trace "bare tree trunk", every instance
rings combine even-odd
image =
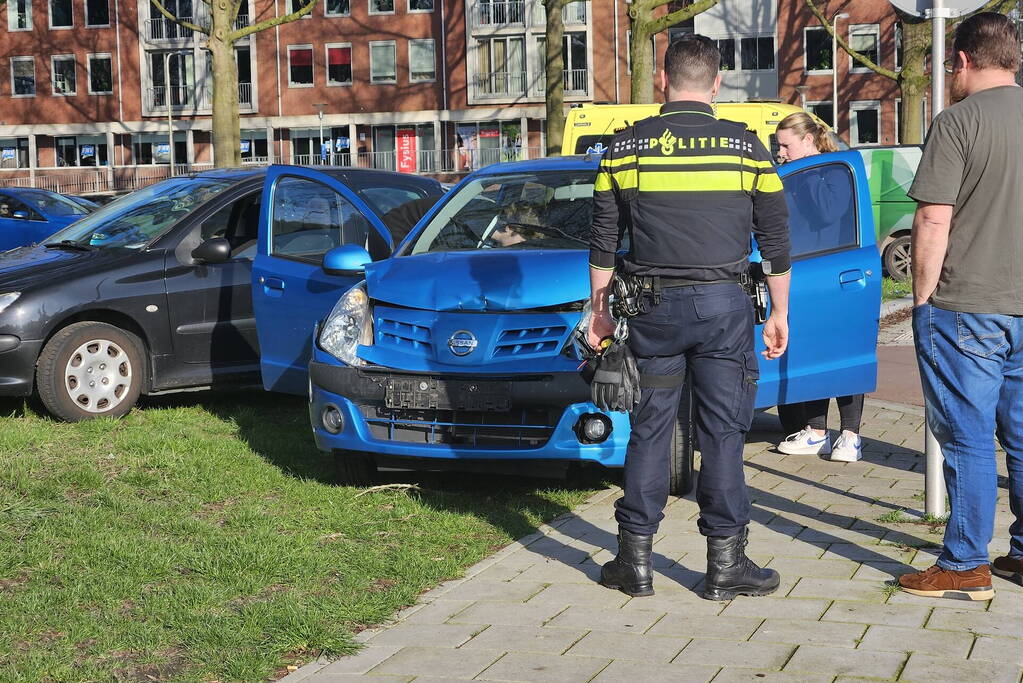
[[[917,22],[903,21],[903,57],[902,68],[897,79],[900,88],[902,101],[902,112],[899,119],[899,134],[901,144],[918,144],[923,142],[923,102],[930,84],[930,77],[925,71],[925,60],[930,50],[931,26],[929,21],[921,21]]]
[[[222,33],[215,27],[208,41],[208,48],[211,54],[213,76],[212,113],[212,139],[214,150],[214,165],[219,168],[241,166],[240,131],[238,111],[238,75],[233,43],[226,42],[220,37]],[[218,11],[214,10],[215,18]]]
[[[564,112],[564,62],[563,45],[564,27],[562,11],[565,4],[564,0],[545,0],[546,15],[545,62],[546,93],[546,152],[548,156],[556,156],[561,154],[566,116]]]
[[[655,57],[653,50],[649,26],[652,20],[652,12],[646,7],[637,3],[629,9],[632,28],[630,51],[631,68],[630,101],[635,104],[653,102],[653,66]]]

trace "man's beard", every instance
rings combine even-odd
[[[950,87],[950,99],[953,104],[961,101],[966,98],[968,94],[962,84],[958,74],[954,74],[952,77]]]

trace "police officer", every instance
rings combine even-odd
[[[766,595],[776,590],[781,579],[776,571],[760,568],[745,556],[750,507],[743,471],[743,445],[751,423],[759,369],[754,350],[752,302],[737,281],[748,265],[751,227],[763,256],[773,310],[763,329],[767,360],[782,356],[788,340],[789,239],[787,210],[781,183],[766,148],[743,124],[716,119],[711,103],[720,86],[720,54],[714,42],[695,34],[669,46],[660,79],[666,102],[658,114],[616,134],[596,176],[594,212],[590,243],[591,321],[587,342],[594,348],[616,328],[608,307],[609,284],[617,266],[620,276],[638,278],[646,285],[643,312],[628,320],[628,346],[637,360],[642,395],[634,413],[625,466],[623,497],[616,502],[619,548],[617,557],[602,568],[601,583],[634,596],[652,595],[651,547],[668,494],[671,445],[686,369],[692,377],[696,434],[703,456],[695,495],[700,508],[698,526],[708,543],[708,564],[703,598],[723,601],[739,595]],[[629,253],[615,266],[621,225],[630,238]]]

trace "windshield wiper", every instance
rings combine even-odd
[[[80,243],[70,240],[62,240],[58,242],[44,244],[43,246],[47,248],[64,249],[76,251],[91,251],[96,249],[97,247],[88,244]]]
[[[573,236],[557,227],[520,222],[506,222],[505,226],[514,226],[536,231],[548,236],[558,236],[588,246],[588,242],[578,237]]]

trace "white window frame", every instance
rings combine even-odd
[[[27,10],[27,28],[15,28],[16,22],[16,4],[8,0],[7,1],[8,32],[16,32],[31,31],[33,28],[33,4],[30,0],[26,0]]]
[[[436,7],[437,0],[432,0],[433,8],[428,10],[417,9],[413,9],[411,6],[412,0],[406,0],[406,9],[407,13],[412,14],[425,14],[432,13]],[[427,82],[425,81],[415,81],[418,82]]]
[[[354,80],[354,51],[350,42],[336,42],[332,43],[326,43],[324,47],[325,65],[325,81],[327,87],[352,87]],[[333,48],[348,48],[350,52],[350,68],[352,72],[350,82],[335,82],[330,80],[330,75],[329,50]],[[331,15],[335,17],[341,15]]]
[[[880,35],[880,29],[879,24],[853,24],[848,27],[849,35],[848,41],[851,47],[853,33],[864,34],[873,33],[877,48],[877,57],[875,63],[879,65],[882,63],[882,59]],[[861,64],[849,54],[850,63],[849,68],[849,73],[871,73],[872,70]]]
[[[91,0],[87,0],[83,3],[84,19],[84,26],[87,28],[109,28],[111,25],[110,17],[111,15],[110,0],[104,0],[107,4],[107,9],[108,21],[104,24],[91,24],[87,21],[89,16],[88,9],[88,4]]]
[[[827,30],[823,27],[819,26],[809,26],[803,28],[803,39],[802,52],[804,73],[811,75],[826,74],[833,74],[836,59],[834,53],[832,56],[832,68],[828,69],[816,69],[812,70],[808,68],[807,51],[807,34],[811,31],[822,31],[824,35],[830,37]]]
[[[370,76],[369,80],[371,85],[389,85],[397,83],[397,74],[398,70],[397,65],[396,41],[391,40],[385,41],[369,41],[370,69]],[[375,81],[373,77],[373,48],[380,45],[390,45],[394,56],[394,75],[392,80],[383,80]]]
[[[778,56],[777,42],[774,35],[770,34],[757,34],[753,35],[734,36],[736,50],[738,58],[736,61],[736,72],[753,73],[769,73],[777,70]],[[772,44],[773,60],[774,66],[770,68],[742,69],[742,39],[754,39],[758,41],[761,39],[770,39]],[[759,56],[759,44],[757,44],[758,58]]]
[[[881,145],[882,134],[881,127],[882,122],[881,111],[881,102],[878,100],[865,100],[861,101],[851,101],[848,106],[849,126],[849,143],[850,147],[869,147]],[[878,141],[874,143],[862,143],[858,142],[858,130],[856,117],[853,115],[858,111],[865,111],[874,109],[877,113],[878,127]]]
[[[817,101],[806,101],[803,108],[809,113],[813,113],[812,108],[819,105],[828,105],[829,109],[833,112],[833,100],[829,100]],[[835,127],[832,123],[831,128],[834,132]]]
[[[39,89],[38,79],[35,66],[35,56],[22,55],[24,56],[12,56],[10,59],[10,71],[11,93],[12,98],[31,98],[35,97]],[[14,75],[14,63],[20,61],[28,61],[32,63],[32,67],[34,87],[34,92],[31,94],[19,94],[15,93]]]
[[[76,96],[78,92],[77,87],[78,83],[77,72],[77,60],[75,54],[62,54],[60,55],[51,55],[51,91],[53,96],[58,97],[71,97]],[[74,70],[75,90],[69,93],[60,93],[56,91],[56,70],[55,65],[57,60],[65,60],[70,59],[74,64]]]
[[[391,0],[392,8],[390,11],[374,11],[373,6],[375,0],[367,0],[367,4],[368,14],[372,16],[391,15],[395,14],[397,4],[396,0]],[[392,41],[370,41],[373,42],[394,42]]]
[[[333,13],[327,11],[328,5],[324,1],[324,17],[351,17],[351,0],[349,0],[348,13]],[[341,43],[335,43],[332,45],[338,45]]]
[[[47,4],[48,22],[48,26],[49,30],[72,30],[75,28],[74,23],[74,3],[71,1],[71,10],[70,14],[71,18],[71,25],[67,26],[53,26],[53,17],[52,8],[53,0],[46,0]]]
[[[431,38],[423,38],[419,39],[410,39],[407,41],[408,45],[408,57],[409,79],[409,83],[429,83],[436,82],[437,74],[436,41]],[[430,53],[433,59],[433,77],[428,79],[417,79],[413,77],[412,50],[413,43],[430,43],[431,46]]]
[[[288,9],[289,13],[299,11],[306,3],[301,0],[287,0],[287,4],[286,9]],[[312,11],[302,16],[301,19],[311,19],[315,8],[315,6]],[[293,10],[292,5],[298,5]]]
[[[314,48],[312,44],[295,44],[286,46],[287,59],[288,65],[288,88],[313,88],[315,85],[315,67]],[[311,83],[294,83],[292,80],[292,75],[291,54],[293,50],[308,50],[310,53]]]
[[[87,90],[89,95],[113,95],[113,70],[112,55],[109,53],[91,53],[87,55]],[[93,58],[107,59],[110,63],[111,81],[111,89],[108,91],[92,91],[92,64]]]

